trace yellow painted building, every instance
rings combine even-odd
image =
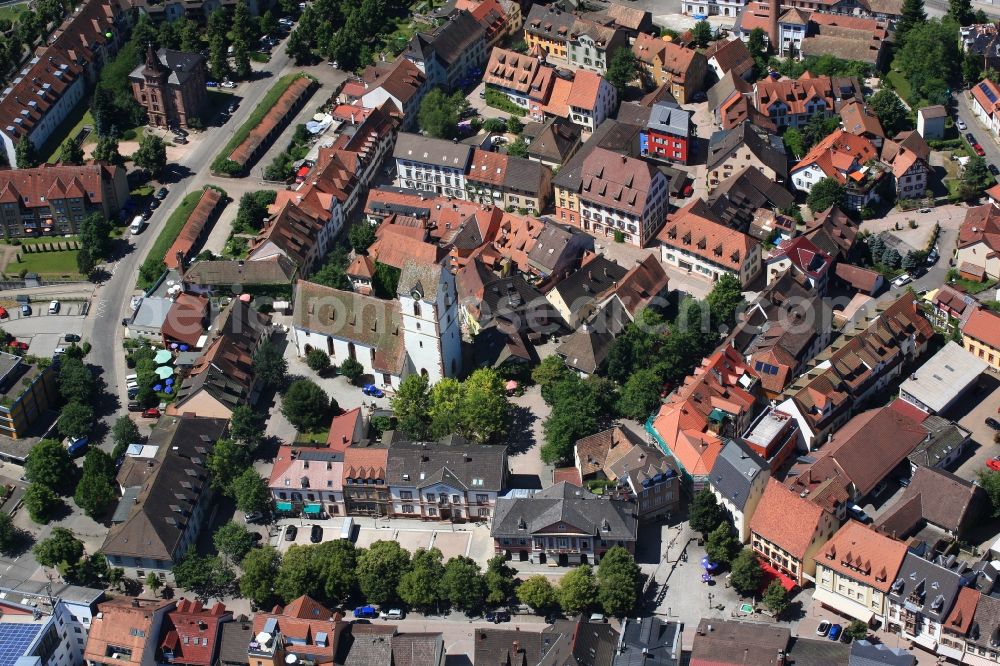
[[[55,406],[58,400],[55,372],[52,365],[41,368],[36,364],[28,364],[20,357],[5,353],[0,353],[0,435],[18,439],[25,437],[31,427],[45,411]]]
[[[1000,370],[1000,316],[986,309],[981,309],[972,313],[962,327],[963,346],[966,350],[987,363],[996,370]]]

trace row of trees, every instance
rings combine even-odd
[[[483,443],[497,442],[506,432],[509,414],[509,402],[506,396],[504,379],[490,367],[475,370],[464,382],[445,377],[431,388],[426,377],[414,373],[404,379],[391,402],[400,430],[413,439],[437,438],[452,434],[460,434],[471,440]]]
[[[508,604],[517,599],[538,611],[549,612],[560,608],[569,613],[581,612],[599,605],[606,613],[621,616],[634,608],[639,587],[639,570],[631,555],[619,546],[606,552],[597,570],[585,565],[568,572],[558,586],[553,586],[545,576],[534,576],[521,583],[502,555],[491,558],[485,571],[473,560],[464,556],[455,556],[446,561],[439,549],[419,549],[412,556],[395,541],[377,541],[367,549],[357,548],[350,541],[339,540],[313,545],[294,545],[282,556],[272,547],[254,548],[234,529],[227,529],[225,544],[217,532],[215,544],[224,555],[234,557],[242,551],[239,591],[261,607],[277,600],[288,602],[305,594],[337,606],[355,600],[384,606],[402,604],[411,609],[439,613],[450,607],[473,614],[485,608]],[[212,571],[211,562],[202,559],[201,570]]]
[[[371,62],[377,48],[376,41],[395,28],[395,17],[406,16],[408,3],[401,0],[364,0],[357,2],[346,0],[316,0],[307,6],[286,45],[286,52],[299,63],[311,63],[318,57],[337,62],[342,69],[351,70]]]

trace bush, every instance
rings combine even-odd
[[[524,116],[525,110],[513,102],[504,94],[496,90],[490,89],[486,89],[485,94],[485,101],[487,105],[512,114],[519,116]]]

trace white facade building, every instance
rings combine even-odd
[[[472,147],[468,145],[409,133],[399,133],[393,153],[396,164],[397,186],[426,191],[439,195],[451,196],[460,199],[466,199],[466,173],[472,154]]]
[[[402,270],[397,291],[400,304],[405,349],[409,362],[415,371],[428,377],[432,385],[444,377],[458,377],[461,371],[462,358],[457,306],[457,292],[454,275],[439,264],[430,265],[408,262]]]

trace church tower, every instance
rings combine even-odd
[[[144,104],[149,118],[150,124],[159,127],[167,127],[167,108],[169,91],[167,85],[169,71],[163,66],[153,48],[152,44],[147,45],[146,61],[142,73],[144,81],[144,88],[142,92],[145,96]]]
[[[432,385],[444,377],[456,377],[460,375],[462,367],[461,339],[457,311],[457,293],[454,276],[440,264],[419,263],[407,260],[401,272],[397,293],[401,306],[403,336],[408,362],[408,371],[424,374]]]

